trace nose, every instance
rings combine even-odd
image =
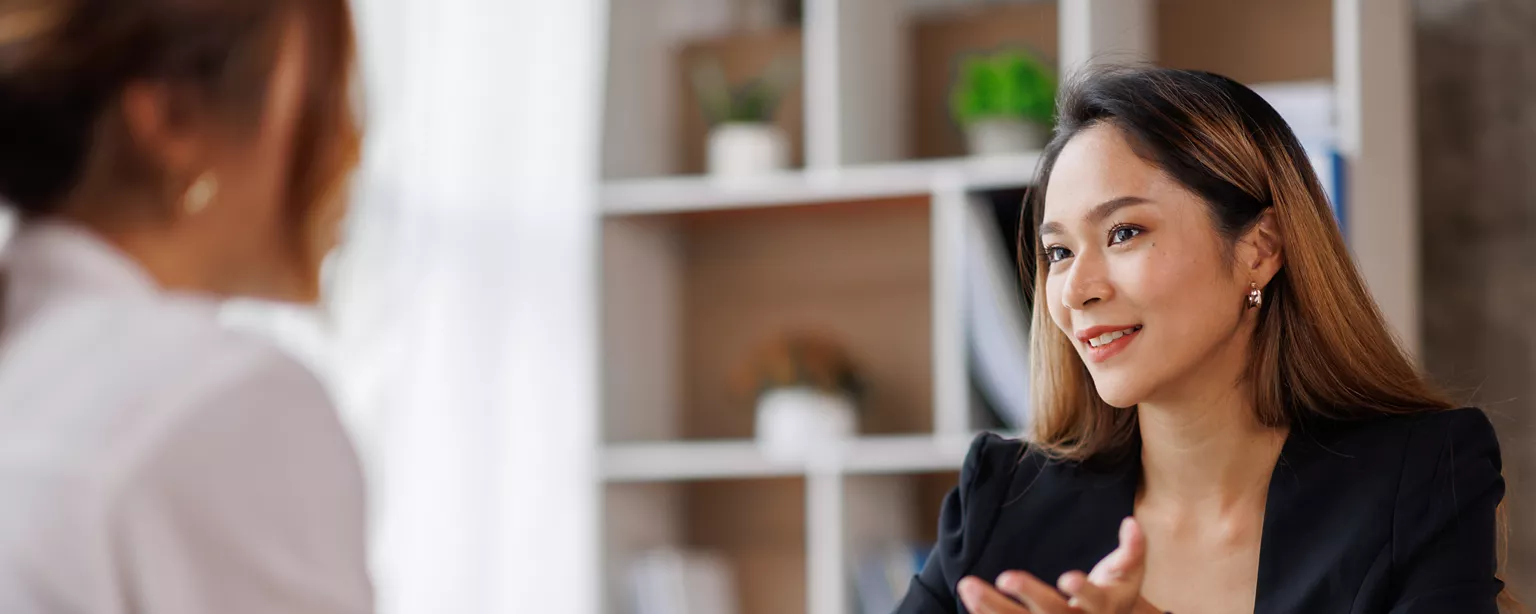
[[[1092,254],[1081,254],[1076,257],[1066,274],[1067,278],[1062,285],[1062,301],[1064,306],[1070,309],[1082,309],[1094,303],[1107,300],[1113,295],[1113,287],[1108,281],[1103,260]]]

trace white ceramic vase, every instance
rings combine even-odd
[[[709,132],[707,150],[707,170],[712,175],[722,177],[738,177],[758,175],[787,169],[789,162],[789,149],[788,140],[783,131],[773,124],[734,122],[717,125]]]
[[[756,410],[756,439],[765,457],[774,462],[803,462],[815,454],[835,449],[843,441],[854,436],[856,429],[856,409],[854,401],[848,395],[827,392],[807,387],[785,387],[766,391],[759,397]]]
[[[1017,118],[988,118],[975,121],[966,126],[966,136],[971,154],[978,156],[990,156],[1016,154],[1040,150],[1044,148],[1050,136],[1050,129],[1040,124]]]

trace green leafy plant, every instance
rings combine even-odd
[[[962,61],[950,98],[951,111],[956,121],[962,125],[968,125],[980,120],[1003,118],[1018,118],[1044,125],[1053,124],[1057,82],[1052,70],[1031,54],[1017,50],[1005,50],[999,52],[968,57]]]
[[[763,73],[754,78],[739,84],[730,83],[718,61],[711,58],[697,62],[691,72],[692,82],[701,107],[711,126],[736,122],[771,123],[779,105],[792,83],[794,76],[794,63],[791,58],[781,57],[771,63]]]

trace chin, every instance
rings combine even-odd
[[[1093,379],[1096,391],[1103,401],[1113,407],[1124,409],[1138,405],[1145,396],[1145,391],[1135,382],[1119,380],[1118,378],[1095,376]]]

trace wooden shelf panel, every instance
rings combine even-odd
[[[1212,71],[1246,83],[1307,80],[1329,80],[1334,76],[1333,0],[1288,0],[1284,2],[1232,2],[1228,0],[1158,0],[1156,17],[1157,63],[1168,67]]]
[[[813,334],[844,347],[866,386],[859,410],[857,434],[874,435],[931,433],[933,404],[931,237],[930,207],[926,197],[801,208],[721,212],[686,216],[682,284],[682,418],[677,439],[739,439],[753,437],[755,392],[749,366],[764,346],[792,334]]]
[[[606,182],[601,189],[602,212],[608,216],[681,213],[792,205],[803,205],[886,199],[895,197],[928,195],[940,188],[960,187],[969,191],[976,191],[1026,186],[1034,181],[1039,153],[995,157],[937,159],[854,166],[828,171],[791,171],[749,178],[729,179],[704,176],[688,176],[622,180]]]
[[[811,471],[807,464],[774,462],[763,456],[756,443],[750,440],[722,440],[716,441],[626,443],[607,445],[602,453],[601,468],[604,480],[612,483],[686,481],[740,478],[761,478],[802,476]],[[864,437],[851,440],[840,450],[829,450],[818,464],[818,469],[858,475],[921,473],[958,470],[973,438],[969,436],[947,437],[915,436]]]

